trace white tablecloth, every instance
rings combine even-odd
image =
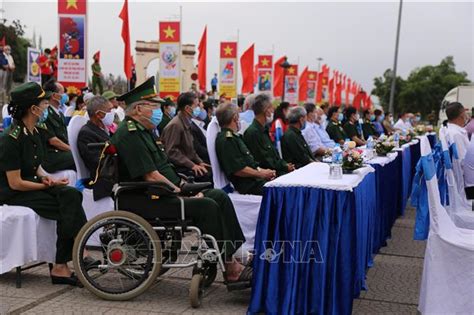
[[[335,190],[343,190],[352,191],[364,178],[367,174],[375,170],[370,166],[363,167],[357,170],[352,174],[344,174],[342,179],[335,180],[333,179],[329,179],[329,164],[318,162],[314,162],[294,171],[267,183],[264,187],[308,187]]]
[[[395,160],[398,155],[398,152],[390,152],[392,153],[388,153],[387,156],[377,156],[372,159],[367,161],[366,163],[371,164],[378,164],[382,166],[384,166]]]

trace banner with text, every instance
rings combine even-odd
[[[237,98],[237,42],[220,42],[220,64],[219,87],[219,95],[225,94],[226,98]]]
[[[38,60],[41,53],[39,49],[36,49],[28,47],[27,52],[27,67],[28,71],[27,76],[27,81],[30,82],[36,82],[40,84],[41,86],[41,74],[40,70],[39,61]]]
[[[284,85],[284,101],[288,102],[292,105],[297,105],[298,103],[298,66],[296,65],[291,65],[286,71],[286,73]]]
[[[260,92],[268,92],[272,93],[273,87],[273,76],[272,72],[273,68],[273,55],[259,55],[258,58],[257,70],[258,80],[257,84],[258,86],[257,90]]]
[[[72,93],[79,94],[81,89],[87,85],[87,21],[86,17],[87,11],[86,0],[58,0],[59,45],[58,60],[58,80],[64,87],[67,93]]]
[[[317,78],[318,74],[317,71],[308,71],[307,91],[307,102],[314,103],[316,103],[316,98],[317,82]]]
[[[180,26],[180,22],[174,21],[170,22],[159,22],[159,58],[160,62],[159,73],[159,94],[161,98],[169,98],[176,102],[177,99],[181,91],[181,49]]]

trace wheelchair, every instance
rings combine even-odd
[[[163,217],[147,220],[132,212],[119,210],[121,197],[135,190],[147,190],[151,199],[173,193],[161,183],[139,182],[118,182],[118,157],[112,145],[107,143],[89,145],[89,146],[102,146],[101,163],[106,155],[111,160],[115,170],[112,193],[116,210],[100,214],[86,223],[77,235],[73,250],[74,270],[84,287],[100,298],[118,301],[128,300],[138,296],[148,289],[160,275],[171,269],[193,267],[192,276],[189,292],[189,301],[193,308],[200,307],[204,290],[212,284],[216,277],[218,265],[224,273],[224,266],[216,239],[212,235],[204,234],[185,217],[184,199],[178,195],[181,205],[180,214],[163,211]],[[184,235],[190,233],[196,236],[197,241],[188,248],[182,248]],[[92,266],[85,261],[83,253],[87,249],[90,257],[100,262]],[[206,185],[196,184],[190,193],[194,194],[211,184]]]

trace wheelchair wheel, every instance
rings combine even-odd
[[[203,277],[203,287],[206,288],[210,287],[215,280],[217,276],[217,263],[209,262],[205,262],[200,272],[197,267],[194,267],[193,271],[193,275],[197,274],[201,274]]]
[[[78,234],[74,243],[73,256],[74,269],[81,283],[90,291],[99,297],[108,300],[126,300],[134,298],[144,292],[157,278],[161,268],[161,247],[160,240],[150,224],[142,218],[130,212],[122,211],[111,211],[95,217],[84,225]],[[83,253],[87,243],[99,244],[98,249],[88,249],[89,256],[102,262],[99,266],[91,269],[86,266],[83,259]]]
[[[200,274],[194,274],[192,277],[191,281],[189,297],[190,297],[190,303],[193,308],[197,308],[201,306],[203,293],[203,276]]]

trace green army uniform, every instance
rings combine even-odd
[[[368,139],[369,136],[376,136],[377,134],[377,133],[373,124],[371,121],[366,119],[362,125],[362,129],[363,133],[365,139]]]
[[[97,87],[99,90],[99,94],[102,95],[103,93],[103,89],[102,78],[94,73],[95,72],[101,72],[101,67],[99,63],[95,62],[94,62],[91,67],[92,71],[92,89],[94,94],[98,94],[96,92]]]
[[[0,204],[6,204],[14,206],[22,206],[30,208],[40,216],[57,222],[56,263],[63,264],[71,260],[74,240],[78,232],[87,221],[82,206],[82,194],[73,187],[63,186],[56,186],[42,190],[26,191],[20,191],[10,188],[6,173],[10,171],[20,170],[21,178],[26,181],[41,183],[42,179],[38,176],[37,171],[42,162],[45,155],[44,144],[37,128],[31,134],[21,121],[13,124],[0,135]],[[33,93],[38,90],[42,91],[41,87],[34,82],[30,82],[17,87],[12,93],[12,99],[16,98],[17,92],[26,95]]]
[[[155,140],[151,132],[138,122],[126,116],[111,139],[117,150],[119,159],[119,173],[120,181],[143,181],[146,174],[151,172],[157,171],[171,182],[179,187],[182,181],[169,161],[163,146]],[[218,243],[224,258],[229,258],[245,240],[232,203],[228,196],[221,190],[210,189],[203,191],[204,198],[184,198],[186,217],[191,218],[194,224],[204,233],[212,235],[218,240],[226,240]],[[175,218],[180,218],[180,200],[175,196],[162,196],[156,197],[135,191],[130,197],[123,198],[125,202],[119,202],[119,208],[136,213],[147,219],[171,215]],[[139,95],[150,96],[148,84],[154,89],[154,76],[144,83],[121,97],[117,100],[124,100],[128,105],[140,99],[146,99]],[[136,202],[126,202],[132,199]]]
[[[290,163],[294,164],[296,168],[302,167],[310,163],[315,161],[314,156],[304,138],[300,130],[290,125],[287,131],[286,131],[281,140],[281,145],[283,158]]]
[[[217,135],[215,144],[217,157],[220,165],[226,175],[232,183],[236,190],[241,194],[263,195],[263,187],[266,182],[264,179],[245,177],[240,177],[233,174],[247,167],[247,166],[257,170],[258,165],[244,141],[240,135],[227,128],[222,128],[221,132]]]
[[[254,158],[258,163],[260,167],[275,170],[278,176],[288,173],[288,164],[285,160],[281,159],[269,136],[268,128],[261,125],[258,121],[254,119],[251,125],[246,130],[243,139],[246,145]]]
[[[160,134],[161,135],[164,129],[171,120],[172,118],[166,114],[164,111],[163,114],[162,120],[158,126],[159,127],[157,127]]]
[[[327,125],[326,130],[332,140],[338,143],[342,140],[343,142],[347,137],[347,136],[344,130],[339,122],[335,122],[331,120],[329,120]]]
[[[352,140],[352,138],[356,136],[360,138],[362,138],[358,130],[356,125],[348,121],[344,126],[344,130],[348,138]]]
[[[48,109],[48,117],[45,123],[39,126],[39,130],[45,143],[46,148],[45,157],[43,161],[42,166],[47,172],[52,173],[63,170],[75,170],[75,164],[71,151],[62,151],[53,146],[48,143],[50,138],[56,137],[66,144],[68,144],[67,128],[65,123],[63,114],[59,111],[59,115],[51,106]]]

